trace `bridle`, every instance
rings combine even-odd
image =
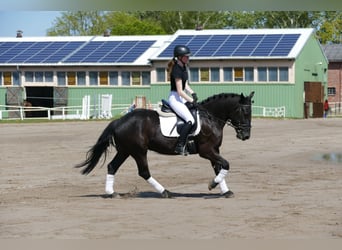
[[[237,124],[233,124],[232,120],[231,119],[227,119],[226,121],[211,114],[206,109],[198,108],[200,115],[202,112],[202,114],[204,113],[208,119],[212,119],[213,118],[224,125],[227,125],[232,127],[238,131],[241,131],[245,129],[250,129],[252,125],[248,124],[243,124],[239,122]],[[244,104],[240,104],[242,105],[239,105],[236,111],[236,113],[237,111],[240,115],[243,111],[244,113],[243,108],[251,108],[251,105]]]

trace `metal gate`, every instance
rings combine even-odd
[[[53,94],[53,107],[56,108],[60,107],[64,107],[68,105],[68,88],[66,87],[54,87]],[[59,110],[58,111],[54,111],[53,115],[61,115],[63,111]]]
[[[6,105],[10,106],[14,106],[6,108],[9,110],[14,110],[10,112],[8,112],[8,118],[20,118],[20,114],[19,107],[17,106],[21,106],[23,102],[23,90],[25,90],[21,87],[7,87],[6,92]]]

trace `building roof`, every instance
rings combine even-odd
[[[312,33],[314,29],[243,29],[229,30],[223,29],[221,30],[201,30],[197,31],[191,30],[178,30],[165,44],[159,51],[159,53],[152,59],[156,60],[160,59],[164,59],[172,57],[174,46],[178,44],[188,45],[192,53],[192,59],[259,59],[282,58],[280,59],[296,58]]]
[[[322,45],[323,52],[324,52],[329,62],[342,62],[342,44],[328,44],[326,45]]]
[[[0,65],[123,65],[148,65],[154,60],[169,60],[173,55],[173,49],[176,44],[188,45],[192,52],[192,60],[241,59],[283,59],[296,58],[313,32],[313,29],[243,29],[233,30],[223,29],[221,30],[179,30],[173,35],[127,36],[115,36],[105,37],[101,36],[65,37],[33,37],[11,38],[0,38]]]

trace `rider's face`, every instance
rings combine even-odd
[[[189,56],[183,56],[182,55],[181,60],[184,64],[187,64],[189,61]]]

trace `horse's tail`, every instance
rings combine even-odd
[[[114,142],[113,138],[114,134],[114,124],[115,120],[107,126],[98,139],[95,145],[93,145],[87,153],[85,161],[75,166],[76,168],[80,168],[86,166],[81,172],[82,174],[86,175],[90,173],[95,167],[101,158],[104,153],[104,158],[103,163],[105,162],[107,154],[108,147],[111,145],[114,146]]]

